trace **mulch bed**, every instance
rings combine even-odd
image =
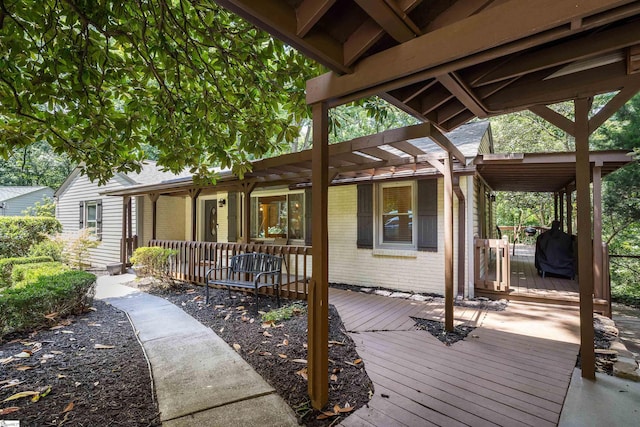
[[[125,314],[111,306],[100,301],[94,301],[93,309],[84,314],[60,320],[50,329],[6,337],[0,348],[0,414],[0,420],[19,420],[21,426],[160,426],[158,407],[153,394],[148,366],[140,345]],[[1,402],[19,392],[40,392],[39,399],[35,402],[28,396],[5,402]],[[20,408],[14,412],[6,413],[8,408]]]
[[[210,328],[238,352],[265,380],[269,382],[294,410],[300,422],[308,426],[322,426],[335,425],[351,413],[368,402],[372,394],[373,386],[356,351],[355,345],[345,331],[339,315],[333,306],[329,306],[329,371],[326,376],[329,383],[329,402],[325,409],[326,415],[312,409],[307,392],[306,366],[307,354],[307,323],[306,302],[295,301],[302,309],[290,319],[266,324],[262,322],[261,316],[255,314],[255,299],[253,295],[233,291],[230,299],[226,290],[211,289],[210,305],[205,305],[203,287],[181,284],[177,289],[162,290],[158,289],[147,290],[170,301]],[[277,307],[275,297],[260,295],[259,308],[265,312]],[[283,307],[294,302],[282,299]]]
[[[444,322],[412,317],[416,324],[417,329],[427,331],[447,346],[449,346],[459,341],[464,340],[465,337],[475,329],[475,327],[459,325],[454,327],[454,330],[449,332],[445,331]]]

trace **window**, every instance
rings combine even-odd
[[[304,239],[304,193],[297,193],[295,194],[270,196],[262,197],[252,197],[251,202],[251,238],[266,239],[276,238],[299,239]]]
[[[80,202],[79,217],[79,229],[89,229],[95,236],[97,240],[101,240],[102,236],[102,200],[94,200],[92,201],[84,201]]]
[[[409,246],[414,246],[413,214],[414,198],[414,186],[411,181],[410,183],[390,184],[384,184],[380,185],[378,216],[379,230],[379,244],[384,244]]]
[[[357,185],[357,247],[363,249],[372,249],[376,246],[380,247],[404,249],[416,249],[420,251],[437,251],[438,239],[438,181],[434,179],[421,179],[423,180],[379,184],[365,183]]]

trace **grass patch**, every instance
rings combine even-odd
[[[295,302],[289,305],[276,309],[272,310],[262,315],[262,322],[275,322],[287,320],[296,315],[300,315],[304,313],[306,309],[302,304]]]

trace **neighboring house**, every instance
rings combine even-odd
[[[67,178],[61,186],[55,193],[56,207],[56,217],[62,224],[64,234],[72,235],[83,229],[88,229],[100,243],[96,248],[91,249],[89,261],[92,266],[100,267],[120,261],[121,232],[123,213],[123,199],[113,197],[106,197],[102,193],[109,190],[115,190],[142,184],[150,184],[179,176],[168,172],[163,172],[156,166],[155,162],[146,161],[140,173],[118,173],[103,186],[90,181],[86,175],[81,174],[82,167],[77,167]],[[144,215],[138,214],[144,210],[144,200],[134,198],[131,205],[133,226],[133,235],[143,234],[138,226],[142,227]],[[166,234],[169,238],[183,238],[183,214],[173,218],[167,218],[166,225],[168,229],[180,230],[180,233],[173,233],[169,230]],[[183,203],[178,200],[163,201],[163,208],[170,210],[177,204],[182,207]]]
[[[29,208],[34,207],[37,202],[41,203],[48,198],[52,198],[54,194],[54,190],[45,186],[0,186],[0,216],[19,216],[24,215],[23,212]]]

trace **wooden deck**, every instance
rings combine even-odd
[[[416,330],[410,316],[441,320],[443,316],[443,305],[432,302],[420,302],[331,289],[329,302],[338,308],[345,326],[356,343],[368,374],[374,384],[374,395],[368,406],[360,409],[342,422],[343,426],[494,426],[552,426],[557,424],[578,352],[578,312],[572,308],[514,302],[502,313],[455,307],[455,321],[478,327],[464,340],[447,347],[426,331]]]

